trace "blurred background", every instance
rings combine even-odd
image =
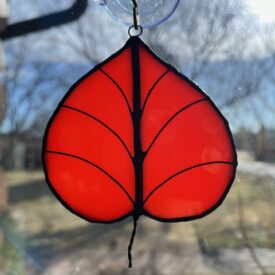
[[[128,26],[121,23],[123,15],[117,14],[111,5],[116,1],[90,1],[86,11],[78,20],[42,31],[37,31],[8,39],[4,29],[9,25],[69,8],[73,0],[48,1],[38,0],[0,0],[0,206],[0,274],[11,275],[56,274],[60,275],[115,274],[275,274],[275,65],[275,2],[270,0],[181,0],[171,17],[159,24],[164,15],[156,9],[168,1],[153,1],[156,6],[151,12],[156,18],[145,19],[150,27],[145,29],[141,38],[159,55],[201,86],[209,94],[228,120],[233,132],[238,151],[239,164],[237,176],[232,188],[223,205],[210,215],[200,220],[186,223],[164,224],[142,217],[139,223],[133,250],[133,270],[128,270],[127,248],[132,228],[132,219],[111,225],[90,224],[69,213],[54,197],[45,183],[41,165],[41,142],[46,124],[57,104],[72,84],[95,65],[123,46],[128,36]],[[149,1],[139,0],[140,5],[144,7],[144,14],[151,6]]]

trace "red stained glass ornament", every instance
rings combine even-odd
[[[133,215],[135,227],[139,215],[144,215],[159,221],[166,222],[186,221],[200,218],[210,213],[222,203],[234,179],[237,165],[237,158],[234,144],[228,123],[209,97],[195,84],[157,56],[136,36],[132,36],[123,48],[81,78],[68,92],[58,106],[48,124],[44,138],[43,161],[47,182],[54,193],[64,206],[77,215],[91,222],[110,223],[119,221]],[[131,257],[130,252],[133,241],[134,233],[129,247],[129,257],[131,266]]]

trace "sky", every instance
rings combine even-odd
[[[250,10],[253,14],[257,16],[260,21],[265,24],[275,22],[275,1],[273,0],[246,0],[246,4],[247,4]]]
[[[103,46],[99,53],[102,60],[106,58],[109,54],[117,49],[116,48],[122,46],[118,44],[125,40],[120,36],[121,30],[127,30],[127,28],[119,22],[114,20],[114,18],[109,15],[103,7],[93,5],[93,8],[97,14],[97,17],[103,19],[101,20],[106,20],[108,29],[110,29],[110,35],[114,30],[115,32],[110,41],[107,43],[111,45],[107,51]],[[249,10],[257,19],[260,23],[264,25],[268,25],[275,22],[275,12],[273,12],[275,9],[275,0],[245,0]],[[25,18],[30,18],[39,14],[38,12],[32,9],[30,13],[26,5],[21,5],[21,8],[17,9],[16,6],[21,1],[17,0],[11,0],[12,6],[12,12],[11,21],[15,21],[22,20]],[[258,126],[254,117],[253,112],[247,112],[250,108],[250,102],[245,102],[245,104],[241,103],[239,107],[235,108],[242,118],[240,123],[247,122],[249,126],[248,127],[254,130],[257,130]],[[77,56],[72,56],[71,59],[68,58],[69,54],[65,53],[62,55],[66,58],[60,61],[62,62],[65,60],[68,62],[83,62],[83,60],[77,59]],[[273,121],[271,112],[264,112],[265,119],[269,127]],[[232,110],[225,110],[226,114],[230,120],[234,121],[234,117],[236,117],[236,113],[232,112]],[[44,54],[39,47],[34,56],[43,61]],[[72,2],[67,0],[59,0],[63,8],[68,7],[68,2]],[[49,62],[50,55],[46,54],[45,57]],[[45,31],[43,34],[41,33],[40,37],[48,35]],[[238,123],[233,123],[235,128],[239,127]],[[44,0],[31,0],[38,2]],[[41,39],[41,43],[44,44],[43,39]],[[57,44],[55,48],[59,48]],[[273,89],[270,93],[274,93]],[[35,47],[33,51],[35,54]],[[61,51],[62,53],[62,49],[60,46]]]

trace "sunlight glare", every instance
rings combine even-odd
[[[259,19],[261,21],[264,23],[270,23],[275,22],[275,1],[273,0],[246,0],[248,7],[252,14],[256,15]]]

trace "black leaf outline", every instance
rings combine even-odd
[[[63,205],[69,210],[82,218],[95,223],[111,223],[120,221],[130,216],[144,215],[156,220],[164,222],[174,222],[187,221],[201,218],[215,210],[223,201],[230,189],[235,177],[237,165],[237,156],[234,141],[227,121],[212,101],[196,84],[180,73],[172,66],[161,59],[138,37],[130,37],[124,46],[124,47],[100,64],[96,66],[89,72],[76,82],[62,100],[57,107],[47,126],[43,140],[42,159],[47,182],[52,191]],[[230,139],[233,150],[233,159],[232,163],[234,170],[222,197],[220,198],[218,202],[209,209],[198,215],[187,217],[182,217],[167,219],[154,216],[142,208],[137,209],[137,205],[136,201],[134,210],[117,219],[106,221],[99,221],[84,217],[79,213],[73,209],[65,202],[62,199],[55,191],[49,180],[47,173],[47,168],[44,159],[46,152],[46,138],[51,124],[62,105],[65,101],[79,84],[93,73],[99,70],[107,76],[118,88],[126,101],[130,113],[134,123],[135,112],[132,112],[130,105],[123,91],[116,81],[108,74],[102,70],[102,67],[129,47],[132,49],[133,69],[133,75],[135,76],[138,74],[139,79],[139,67],[138,54],[137,50],[138,46],[142,47],[153,57],[168,69],[155,81],[158,82],[169,72],[176,74],[180,78],[187,82],[200,93],[206,97],[202,100],[207,100],[222,120],[223,121]],[[143,161],[146,154],[142,152],[142,159]],[[152,86],[150,94],[154,89]],[[145,105],[144,103],[142,110],[144,109]],[[154,82],[154,84],[155,86],[158,84]],[[138,184],[136,181],[136,188]]]

